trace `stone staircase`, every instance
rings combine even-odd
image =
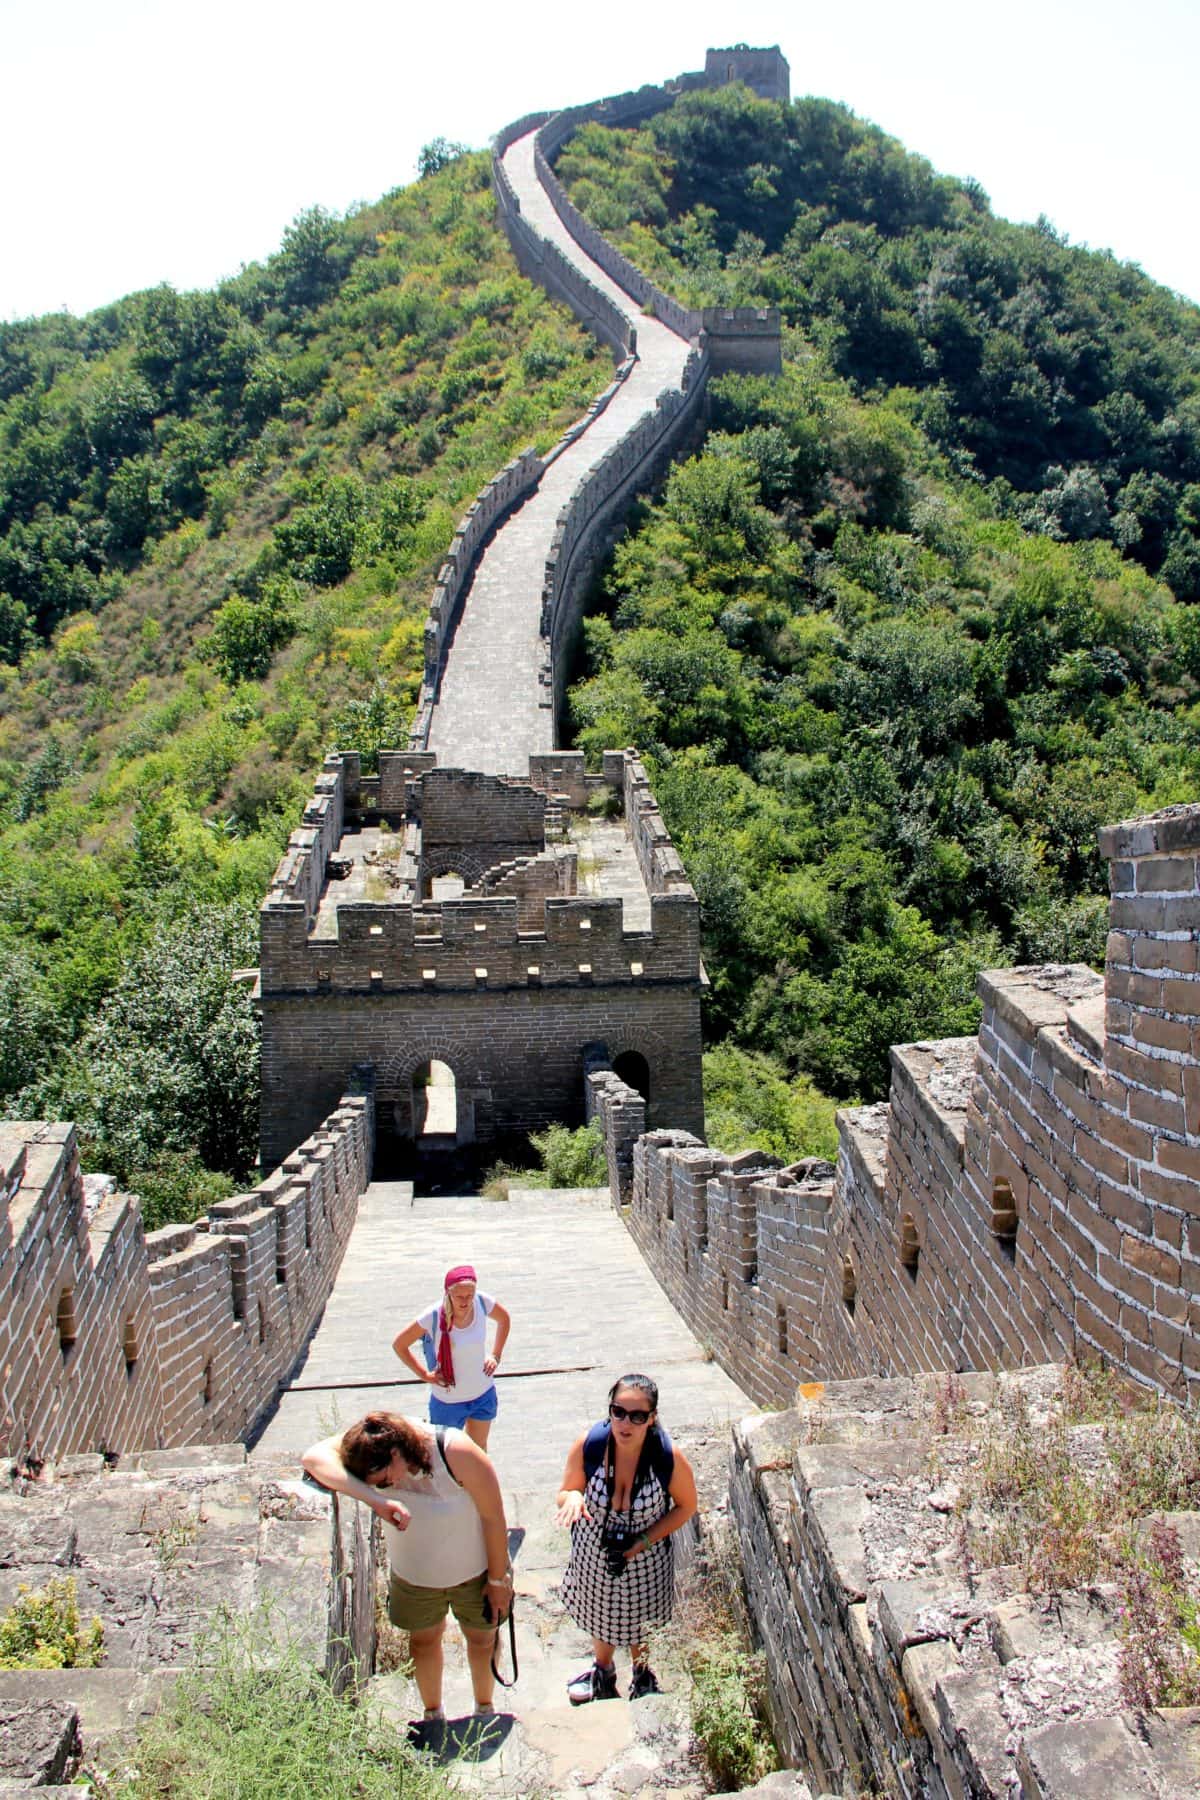
[[[351,1678],[346,1639],[366,1653],[371,1619],[353,1606],[351,1570],[368,1604],[373,1590],[373,1562],[354,1507],[340,1507],[303,1481],[291,1456],[248,1464],[244,1446],[239,1444],[133,1455],[111,1469],[100,1456],[70,1457],[32,1482],[8,1465],[9,1482],[0,1494],[0,1611],[12,1606],[22,1587],[41,1591],[52,1580],[73,1579],[82,1620],[100,1618],[104,1633],[104,1658],[99,1668],[0,1672],[0,1793],[45,1792],[80,1764],[97,1772],[120,1764],[139,1726],[155,1710],[178,1671],[201,1657],[224,1611],[239,1618],[260,1617],[265,1635],[294,1644],[342,1688]]]

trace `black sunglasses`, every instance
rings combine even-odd
[[[646,1424],[652,1416],[652,1411],[640,1409],[628,1409],[616,1403],[610,1403],[608,1410],[611,1418],[618,1421],[627,1421],[636,1426],[641,1426]]]

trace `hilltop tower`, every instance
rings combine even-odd
[[[778,47],[754,48],[743,43],[727,48],[707,49],[704,74],[708,85],[718,86],[741,81],[763,99],[777,101],[787,104],[790,100],[790,66]]]

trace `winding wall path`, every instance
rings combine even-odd
[[[443,671],[427,744],[442,763],[497,774],[527,774],[529,756],[555,748],[555,719],[550,688],[542,678],[541,594],[557,518],[585,476],[654,409],[660,393],[681,391],[689,345],[681,335],[648,315],[575,243],[556,213],[535,170],[535,130],[531,130],[507,148],[502,161],[527,223],[557,248],[637,327],[638,359],[604,411],[550,463],[534,493],[499,527],[477,562]]]

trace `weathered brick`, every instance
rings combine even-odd
[[[1152,1243],[1148,1243],[1130,1233],[1123,1238],[1121,1254],[1123,1262],[1156,1280],[1176,1284],[1180,1277],[1180,1263],[1177,1256]]]

